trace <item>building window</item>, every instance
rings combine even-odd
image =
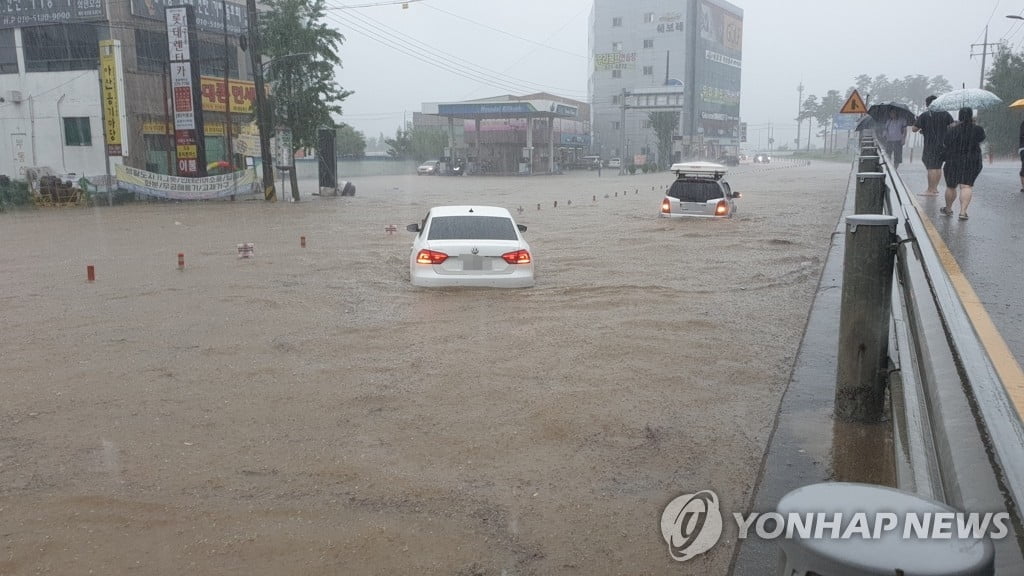
[[[615,69],[616,70],[612,70],[612,78],[621,78],[621,70]]]
[[[645,39],[643,42],[643,46],[645,49],[649,49],[654,48],[654,40],[652,39]]]
[[[644,66],[643,68],[643,72],[642,72],[644,76],[649,76],[653,75],[653,66]]]
[[[91,136],[90,117],[67,117],[63,119],[64,125],[64,137],[66,146],[92,146]]]
[[[168,58],[168,45],[166,32],[135,29],[136,53],[136,63],[139,71],[164,73]]]
[[[620,122],[618,121],[613,121],[612,124],[612,129],[618,131],[620,128]]]
[[[19,71],[17,61],[17,57],[14,36],[14,28],[0,29],[0,74],[16,73]]]
[[[224,74],[225,51],[223,41],[216,42],[200,41],[200,54],[204,55],[200,61],[200,68],[201,74],[223,78]],[[238,52],[235,44],[229,42],[229,46],[227,55],[230,68],[230,77],[238,78],[238,60],[237,56]]]
[[[619,105],[621,102],[621,95],[613,95],[612,98],[612,104],[615,105]]]
[[[652,127],[652,122],[649,120],[644,120],[643,124],[643,128],[646,129],[651,129]]]
[[[649,12],[644,14],[644,23],[653,23],[655,20],[655,15],[653,12]]]
[[[36,72],[98,69],[99,56],[97,26],[93,24],[64,24],[22,28],[22,35],[25,57],[26,72]]]
[[[620,17],[613,17],[612,22],[612,26],[615,27],[621,27],[622,25],[622,18]]]
[[[613,42],[612,45],[612,51],[615,52],[620,52],[623,50],[623,46],[622,42]]]

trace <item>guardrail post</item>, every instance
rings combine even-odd
[[[881,171],[881,160],[879,156],[875,155],[862,155],[859,157],[858,168],[858,173],[876,173]]]
[[[835,417],[844,421],[875,422],[882,417],[888,366],[887,352],[890,321],[892,281],[895,253],[892,247],[895,237],[897,218],[889,215],[859,214],[847,216],[840,317],[835,408]]]
[[[885,186],[884,182],[885,174],[881,172],[858,172],[855,199],[854,214],[883,214],[885,203]]]

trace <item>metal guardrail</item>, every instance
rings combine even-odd
[[[1021,509],[1024,504],[1024,425],[980,339],[930,237],[912,195],[884,156],[880,166],[885,175],[887,212],[898,218],[898,232],[902,239],[897,248],[896,277],[893,293],[893,337],[890,341],[890,357],[894,364],[890,387],[899,488],[972,512],[1008,511],[1014,527],[1010,536],[996,543],[996,574],[1024,574],[1024,528]]]

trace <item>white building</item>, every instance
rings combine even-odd
[[[175,165],[173,134],[168,128],[168,45],[164,9],[169,4],[192,4],[198,32],[196,51],[201,73],[202,106],[206,116],[205,139],[207,161],[219,160],[225,156],[224,103],[227,99],[223,82],[225,66],[230,70],[234,130],[252,119],[253,84],[234,80],[240,77],[252,77],[247,54],[239,50],[239,35],[248,29],[244,4],[212,0],[59,0],[52,2],[0,2],[0,174],[21,179],[26,167],[47,167],[58,173],[94,176],[106,174],[107,149],[101,90],[100,43],[113,40],[116,46],[109,49],[116,66],[117,111],[121,144],[110,149],[112,162],[169,174]]]
[[[675,135],[674,158],[698,156],[712,157],[738,149],[740,137],[740,82],[742,54],[742,9],[722,0],[595,0],[590,17],[589,51],[591,55],[589,90],[593,114],[593,150],[604,158],[621,157],[628,161],[639,154],[653,159],[657,153],[658,141],[648,119],[648,113],[657,110],[680,111],[680,124]],[[628,106],[623,124],[623,103]]]

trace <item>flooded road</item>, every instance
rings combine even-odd
[[[0,215],[0,294],[4,319],[0,420],[0,573],[281,574],[720,574],[726,571],[736,540],[730,523],[714,550],[683,565],[672,561],[658,527],[663,506],[680,494],[715,489],[726,514],[746,508],[846,191],[849,164],[790,165],[781,159],[767,167],[739,166],[729,180],[742,194],[737,219],[720,222],[665,221],[656,217],[667,175],[598,178],[591,172],[536,178],[377,177],[359,181],[357,197],[286,203],[135,204],[109,208],[42,211]],[[408,281],[409,234],[403,230],[435,204],[489,203],[513,210],[536,254],[537,287],[514,291],[412,289]],[[253,242],[255,258],[237,259],[236,244]],[[85,283],[86,265],[95,265],[96,283]],[[177,253],[185,253],[186,269],[177,270]]]

